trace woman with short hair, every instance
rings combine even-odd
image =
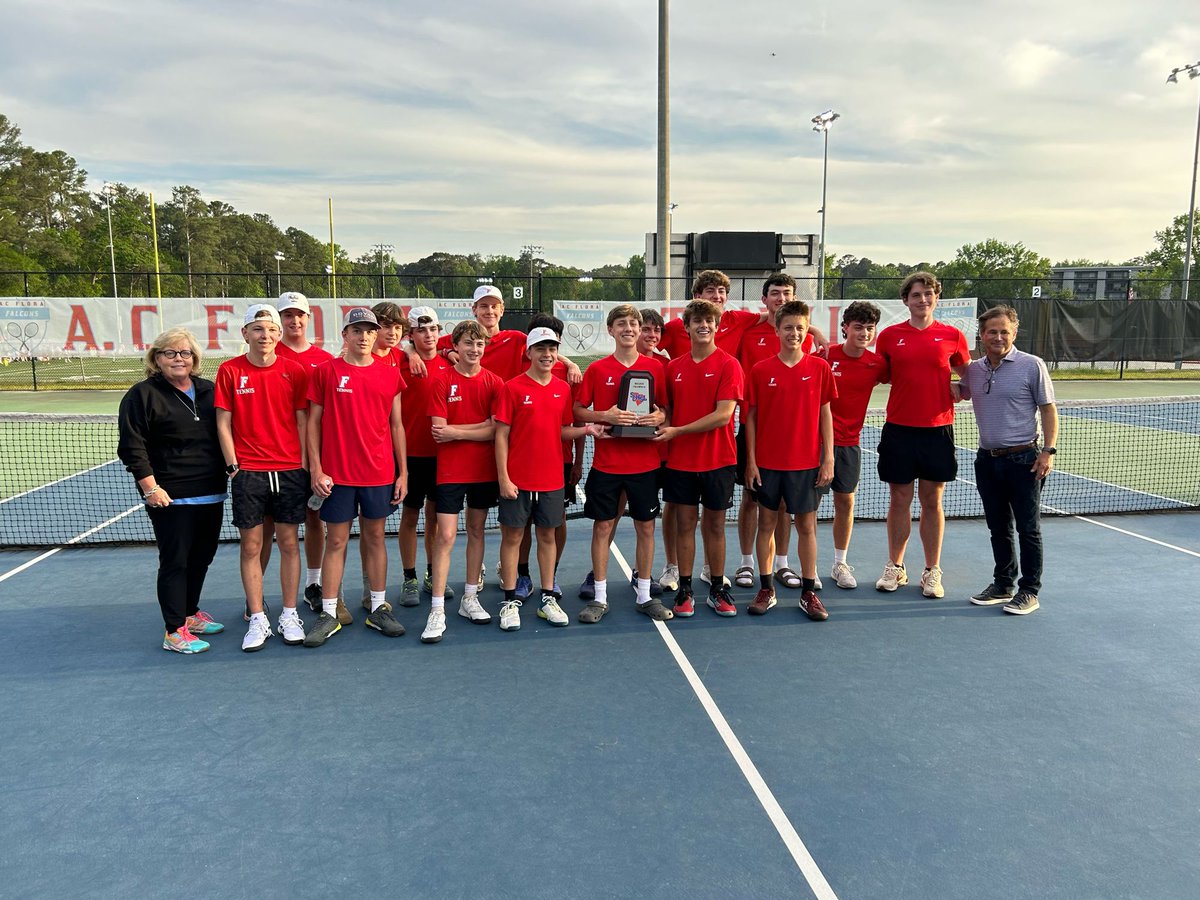
[[[201,377],[201,351],[193,334],[177,327],[161,333],[145,353],[146,378],[129,389],[120,405],[118,456],[135,479],[153,527],[159,552],[157,594],[165,625],[163,649],[188,654],[206,651],[210,645],[198,636],[217,634],[225,629],[198,606],[207,570],[215,555],[223,518],[228,478],[217,435],[213,382]]]

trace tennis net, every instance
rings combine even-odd
[[[150,542],[154,538],[133,481],[116,457],[117,423],[115,415],[0,414],[0,548],[96,543]],[[1048,478],[1042,499],[1047,515],[1074,515],[1200,508],[1200,396],[1112,401],[1063,401],[1058,404],[1060,427],[1055,470]],[[949,517],[979,517],[983,513],[973,481],[973,465],[978,433],[969,406],[959,406],[955,428],[960,478],[946,487],[944,502]],[[883,422],[883,410],[870,411],[863,432],[862,476],[856,500],[856,518],[868,520],[885,518],[889,491],[875,476],[876,447]],[[571,517],[582,516],[583,486],[577,503],[567,508]],[[818,516],[832,518],[832,499],[826,496]],[[237,533],[227,519],[222,538],[236,541]],[[591,441],[586,442],[584,479],[591,464]],[[735,520],[741,497],[739,488],[728,519]],[[394,532],[400,519],[398,512],[388,519],[388,530]],[[496,526],[494,511],[488,525]]]

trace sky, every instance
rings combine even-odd
[[[656,225],[657,3],[647,0],[377,2],[177,0],[6,0],[0,39],[0,107],[34,148],[67,150],[89,173],[89,185],[121,181],[166,200],[176,184],[328,239],[327,198],[333,197],[335,238],[354,258],[377,242],[391,243],[402,262],[441,252],[519,255],[524,244],[540,245],[550,262],[587,267],[628,261]],[[827,236],[828,253],[899,262],[950,260],[959,246],[992,238],[1022,243],[1054,261],[1080,257],[1121,263],[1154,247],[1154,233],[1188,208],[1200,79],[1166,84],[1170,69],[1200,60],[1200,15],[1194,0],[982,0],[978,2],[850,0],[674,0],[670,10],[671,173],[674,231],[819,232],[823,142],[808,120],[830,107],[842,115],[829,133]]]

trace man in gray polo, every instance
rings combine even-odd
[[[1043,557],[1040,523],[1040,493],[1045,478],[1053,466],[1058,427],[1053,385],[1043,359],[1014,348],[1018,325],[1017,313],[1011,306],[998,305],[979,315],[980,338],[985,355],[968,365],[960,394],[973,403],[981,442],[975,462],[976,481],[990,534],[995,565],[992,583],[969,599],[972,604],[984,606],[1003,604],[1004,612],[1024,616],[1038,609]],[[1038,443],[1038,417],[1044,439]],[[1018,575],[1017,544],[1019,548],[1020,579]]]

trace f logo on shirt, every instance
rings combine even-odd
[[[345,375],[339,377],[339,389],[344,389],[347,385],[351,376]]]
[[[459,384],[451,384],[451,388],[449,396],[453,398],[457,395]]]
[[[245,389],[248,383],[248,375],[241,375],[239,383],[239,389]]]

